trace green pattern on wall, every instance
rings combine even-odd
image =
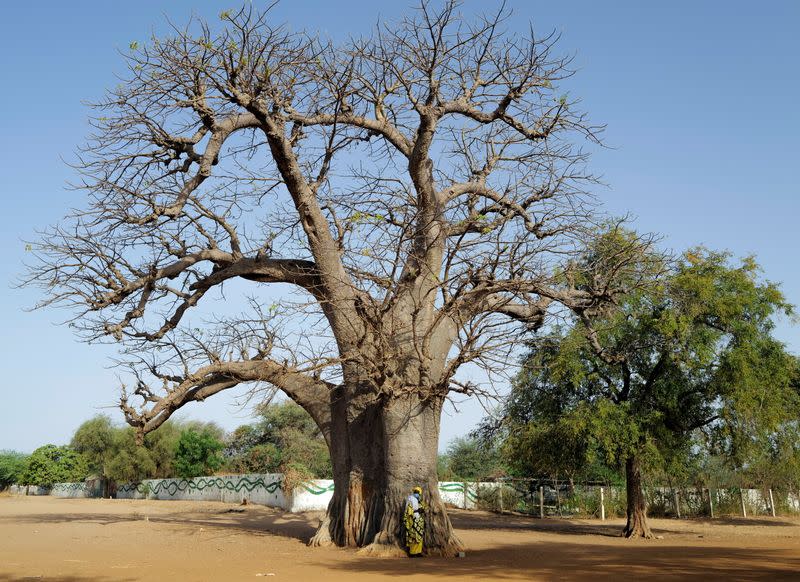
[[[118,492],[129,493],[135,491],[141,495],[146,496],[150,494],[157,496],[163,493],[173,496],[179,492],[192,491],[201,492],[211,487],[232,492],[251,492],[260,487],[271,494],[281,489],[282,478],[273,479],[251,476],[228,476],[226,477],[200,477],[192,479],[172,479],[150,480],[123,484],[118,487]],[[334,484],[320,485],[313,482],[301,483],[303,490],[315,496],[323,495],[334,491]],[[453,493],[464,494],[466,484],[462,482],[446,482],[439,484],[439,491],[443,493]],[[87,483],[58,483],[53,485],[53,491],[72,491],[87,490]],[[476,502],[477,498],[476,492],[469,486],[466,492],[468,501]]]
[[[318,486],[315,484],[310,482],[308,483],[302,483],[301,485],[305,491],[314,495],[322,495],[326,493],[334,491],[334,482],[327,486]]]
[[[53,485],[51,491],[71,491],[86,490],[87,488],[85,482],[80,482],[76,483],[57,483]]]
[[[210,487],[215,487],[219,489],[234,492],[246,491],[251,492],[258,488],[262,488],[269,493],[275,493],[281,486],[282,480],[280,479],[267,483],[263,477],[252,478],[247,476],[237,476],[233,477],[200,477],[192,479],[173,479],[151,480],[120,485],[117,490],[125,493],[135,491],[143,495],[151,494],[159,495],[163,492],[173,497],[177,492],[194,491],[202,491]]]

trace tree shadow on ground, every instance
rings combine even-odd
[[[0,520],[9,519],[20,522],[38,524],[71,522],[105,525],[147,520],[154,523],[182,525],[196,525],[202,527],[222,527],[262,535],[273,534],[308,542],[317,530],[322,513],[295,514],[261,506],[233,507],[221,504],[208,510],[194,511],[152,512],[146,507],[137,508],[130,513],[103,513],[52,512],[32,515],[2,515]],[[588,520],[574,520],[563,518],[539,518],[515,514],[499,514],[481,511],[450,510],[448,513],[455,529],[467,530],[525,531],[562,535],[578,535],[612,537],[617,538],[621,536],[622,524],[619,520],[607,522]],[[730,517],[721,517],[716,519],[683,520],[684,524],[751,526],[768,526],[797,527],[796,523],[782,521],[778,518],[749,519]],[[664,518],[651,524],[655,535],[690,536],[709,533],[706,531],[664,527]]]
[[[18,523],[40,524],[57,523],[81,523],[94,524],[103,526],[122,523],[147,521],[156,524],[179,525],[196,525],[200,527],[217,527],[259,535],[277,535],[294,538],[307,543],[317,530],[320,514],[296,514],[260,507],[248,507],[245,511],[233,512],[222,508],[204,512],[190,512],[182,511],[166,513],[148,513],[145,508],[130,514],[98,513],[60,513],[56,512],[31,515],[3,515],[0,519],[10,519]]]
[[[134,580],[133,578],[120,578],[116,577],[112,578],[93,576],[58,575],[54,576],[46,575],[13,575],[0,573],[0,582],[17,582],[41,580],[48,580],[62,582],[104,582],[113,580],[115,582],[126,582]]]
[[[707,517],[700,520],[703,523],[712,524],[742,526],[784,526],[795,527],[799,524],[788,521],[784,521],[778,517],[774,518],[770,517],[759,517],[747,518],[732,516],[720,516],[712,519]]]
[[[448,514],[455,529],[478,530],[521,531],[540,532],[567,535],[587,535],[611,537],[621,537],[624,524],[611,522],[575,520],[564,518],[542,518],[513,514],[497,514],[493,513],[458,510],[449,510]],[[657,535],[664,534],[673,534],[690,535],[697,532],[667,529],[659,523],[659,527],[653,527],[652,531]]]
[[[401,577],[426,574],[442,578],[464,578],[548,580],[616,580],[625,578],[635,580],[681,580],[694,578],[704,580],[724,579],[742,581],[771,580],[797,580],[800,569],[800,558],[788,556],[780,551],[760,550],[756,553],[747,548],[666,546],[662,545],[603,545],[568,542],[528,542],[520,544],[509,544],[468,552],[465,558],[409,560],[404,558],[384,559],[354,559],[344,562],[322,564],[318,566],[355,573]]]

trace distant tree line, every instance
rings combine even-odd
[[[80,425],[68,445],[59,446],[48,444],[38,448],[30,455],[9,451],[0,451],[0,489],[14,483],[49,487],[58,482],[80,482],[90,477],[103,478],[116,483],[130,482],[148,478],[193,477],[218,473],[257,473],[280,472],[289,474],[293,479],[330,478],[331,464],[324,441],[315,424],[305,411],[293,402],[264,405],[258,408],[255,422],[240,426],[229,434],[214,423],[169,421],[148,435],[138,444],[133,427],[116,425],[108,416],[98,415]]]

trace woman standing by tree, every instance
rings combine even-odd
[[[405,508],[404,523],[405,534],[409,557],[422,557],[424,534],[425,525],[423,515],[425,511],[425,504],[421,501],[422,493],[422,488],[416,485],[407,499]]]

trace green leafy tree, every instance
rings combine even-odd
[[[190,428],[182,431],[176,445],[174,463],[174,467],[178,476],[188,478],[212,474],[222,466],[223,459],[220,453],[224,445],[214,431],[207,428]]]
[[[201,422],[195,421],[183,422],[170,420],[161,425],[158,429],[146,434],[142,441],[143,447],[147,450],[154,468],[148,477],[155,478],[167,478],[177,476],[177,471],[174,465],[176,448],[182,433],[187,430],[193,430],[207,433],[221,442],[224,438],[224,429],[212,422]],[[130,436],[123,442],[130,443]]]
[[[275,405],[266,405],[259,410],[262,420],[260,424],[267,442],[275,445],[281,452],[280,470],[285,473],[290,469],[309,478],[330,478],[332,474],[331,463],[327,445],[319,428],[309,414],[294,402],[285,401]]]
[[[225,441],[224,455],[228,460],[229,465],[232,467],[241,462],[240,459],[244,457],[254,448],[266,443],[266,435],[260,426],[255,424],[246,424],[238,427],[228,435]],[[261,470],[257,468],[253,472],[258,472]]]
[[[145,478],[170,477],[174,476],[173,463],[177,442],[184,425],[170,421],[144,437],[143,443],[137,442],[135,430],[131,427],[115,426],[108,416],[98,415],[82,424],[76,431],[71,442],[71,447],[82,454],[87,460],[90,472],[117,482],[137,481]],[[216,435],[223,434],[220,428],[209,424],[209,429]]]
[[[738,389],[731,398],[731,405],[723,408],[719,421],[704,431],[700,440],[707,450],[706,469],[715,468],[717,474],[731,474],[744,486],[759,486],[788,491],[797,491],[800,487],[800,382],[800,365],[796,359],[787,361],[781,345],[771,345],[761,351],[762,358],[756,362],[743,358],[733,363],[733,367],[748,378],[759,380],[767,369],[783,371],[784,377],[767,379],[774,384],[794,387],[788,390],[775,390],[768,384],[748,390]]]
[[[449,458],[446,453],[442,454],[440,453],[437,458],[437,473],[439,481],[452,481],[456,480],[456,476],[455,476],[450,468]]]
[[[113,426],[111,419],[105,415],[98,415],[81,424],[74,434],[70,444],[71,448],[82,454],[87,461],[90,471],[99,475],[106,476],[106,469],[109,459],[113,457],[116,451],[114,445],[115,434],[119,429]]]
[[[290,467],[300,471],[305,471],[309,478],[332,478],[332,471],[330,457],[326,443],[323,439],[309,439],[302,433],[298,431],[288,431],[283,437],[280,450],[282,455],[280,468],[283,473]]]
[[[290,469],[302,478],[330,478],[332,473],[331,463],[327,445],[320,429],[308,413],[301,407],[289,400],[280,403],[261,406],[256,413],[261,417],[257,423],[238,427],[227,439],[225,449],[226,464],[232,471],[243,472],[286,472]]]
[[[87,460],[80,454],[67,446],[58,446],[49,444],[38,448],[28,457],[24,470],[21,477],[22,484],[50,487],[55,483],[84,481],[89,472]]]
[[[734,266],[729,255],[696,248],[673,264],[659,265],[660,259],[644,260],[638,276],[652,279],[652,283],[624,296],[614,310],[578,311],[570,326],[556,331],[545,346],[536,346],[514,390],[525,394],[510,407],[528,404],[532,410],[529,420],[508,430],[507,450],[524,462],[541,463],[544,470],[570,471],[598,459],[609,465],[625,465],[628,519],[624,535],[650,537],[641,472],[686,459],[698,429],[723,424],[731,430],[726,441],[733,447],[740,432],[729,419],[754,412],[756,403],[773,411],[765,416],[748,417],[760,427],[773,430],[787,419],[785,404],[797,398],[790,381],[796,368],[796,361],[772,335],[774,317],[792,311],[775,284],[759,281],[757,264],[751,257]],[[585,261],[598,262],[624,246],[631,235],[617,232],[601,236]],[[578,265],[571,276],[581,278]]]
[[[0,452],[0,489],[3,489],[12,484],[19,483],[26,464],[27,455],[14,451],[9,451],[5,450]]]
[[[148,451],[149,455],[154,467],[152,474],[147,476],[151,478],[165,478],[174,477],[176,473],[174,466],[174,460],[177,443],[181,433],[186,427],[184,424],[171,420],[161,425],[157,430],[151,432],[144,436],[143,445]]]
[[[226,464],[229,470],[236,473],[270,473],[279,472],[282,464],[282,455],[280,450],[272,443],[265,443],[263,444],[257,444],[245,450],[228,460]]]
[[[307,436],[311,438],[321,438],[321,431],[312,418],[303,408],[291,401],[287,400],[275,404],[269,403],[258,407],[257,413],[260,417],[259,428],[270,442],[278,442],[282,439],[285,432],[290,430]]]
[[[104,470],[107,477],[119,483],[130,482],[155,477],[157,473],[157,467],[152,451],[146,447],[138,444],[136,440],[136,432],[130,427],[125,428],[119,428],[114,431],[110,454],[108,456]]]
[[[549,365],[558,357],[561,346],[558,333],[538,341],[512,384],[512,389],[497,417],[484,419],[475,433],[481,441],[499,448],[502,461],[511,475],[516,477],[562,479],[572,482],[576,480],[597,480],[611,483],[622,482],[619,473],[596,446],[602,436],[598,431],[607,429],[608,436],[619,439],[624,433],[609,416],[610,411],[592,408],[580,400],[579,395],[572,384],[563,381],[558,369]]]
[[[442,472],[447,475],[449,480],[481,481],[487,478],[495,478],[504,474],[505,470],[501,463],[498,451],[475,436],[455,438],[449,445],[444,456],[445,464]]]

